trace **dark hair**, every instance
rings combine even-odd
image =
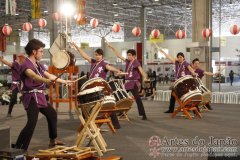
[[[104,53],[102,49],[98,48],[100,49],[96,49],[95,52],[98,54],[103,56]]]
[[[130,49],[127,51],[127,55],[129,53],[133,55],[134,57],[136,55],[136,51],[134,49]]]
[[[177,57],[182,56],[184,58],[185,57],[183,53],[181,52],[180,51],[177,55]]]
[[[44,48],[45,46],[45,45],[42,41],[35,39],[31,39],[25,47],[26,54],[29,56],[32,55],[33,50],[37,50],[41,48]]]
[[[196,58],[192,61],[192,65],[193,64],[197,61],[199,62],[199,60],[200,59]]]

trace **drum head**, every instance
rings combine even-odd
[[[53,54],[52,55],[52,62],[53,66],[59,69],[63,69],[69,65],[70,59],[70,58],[67,52],[65,51],[60,51],[58,52],[57,52]]]
[[[127,99],[123,99],[117,102],[116,104],[116,108],[120,109],[124,109],[129,108],[130,110],[131,105],[132,107],[133,101],[131,98],[125,98]]]

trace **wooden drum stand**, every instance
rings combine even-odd
[[[78,89],[78,85],[77,81],[75,81],[77,82],[70,86],[66,86],[68,87],[68,94],[69,94],[67,98],[60,98],[59,93],[59,88],[60,84],[58,83],[55,84],[55,89],[53,85],[50,86],[50,96],[49,94],[50,100],[50,104],[53,106],[54,101],[56,104],[56,108],[60,107],[59,106],[59,103],[69,103],[69,110],[73,109],[72,108],[72,103],[74,102],[75,107],[77,107],[77,99]],[[69,66],[64,69],[65,70],[55,68],[54,66],[49,66],[48,71],[48,72],[57,76],[63,73],[68,73],[68,79],[70,80],[74,80],[74,78],[77,78],[77,74],[79,73],[79,70],[77,66]]]

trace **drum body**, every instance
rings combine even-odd
[[[90,105],[95,103],[99,101],[102,101],[104,97],[104,94],[102,92],[102,88],[100,87],[95,87],[93,88],[84,90],[78,93],[77,98],[79,102],[80,105]]]
[[[212,93],[212,92],[205,87],[200,78],[198,78],[196,79],[198,83],[198,87],[199,89],[202,93],[202,102],[205,103],[210,102],[211,101]]]
[[[133,101],[129,95],[126,91],[124,87],[123,82],[121,79],[115,79],[117,80],[113,80],[109,81],[109,84],[113,91],[113,96],[115,97],[116,101],[116,107],[119,108],[127,108],[131,107],[131,106],[133,102]]]
[[[102,109],[113,109],[116,103],[115,104],[115,99],[113,95],[112,94],[112,90],[107,82],[103,79],[99,77],[95,77],[95,78],[90,79],[83,84],[81,88],[81,91],[88,90],[96,87],[101,88],[101,94],[104,96],[102,102]],[[97,92],[96,94],[98,94]]]
[[[188,99],[195,100],[202,100],[202,92],[199,90],[198,85],[199,87],[197,80],[191,76],[184,76],[175,81],[173,87],[174,90],[179,99],[184,102],[188,100]]]

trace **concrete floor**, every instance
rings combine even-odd
[[[122,156],[124,160],[131,160],[135,159],[140,160],[176,160],[204,160],[208,159],[208,154],[205,150],[204,152],[189,151],[189,153],[182,152],[183,148],[189,147],[190,149],[198,147],[201,149],[205,148],[218,147],[213,144],[209,144],[213,138],[216,139],[224,139],[229,138],[234,142],[234,138],[239,144],[225,144],[225,148],[221,149],[235,149],[229,147],[237,147],[238,153],[234,153],[239,155],[240,129],[240,118],[239,113],[240,109],[240,105],[233,105],[213,104],[214,111],[203,113],[202,112],[203,118],[201,119],[194,118],[193,120],[189,120],[179,115],[175,118],[171,118],[169,114],[162,113],[168,108],[168,103],[156,101],[144,101],[145,108],[148,118],[147,122],[138,117],[136,106],[134,104],[128,115],[131,121],[121,121],[121,129],[119,129],[115,135],[110,132],[103,132],[103,135],[110,149],[114,147],[115,151],[109,151],[104,155],[117,155]],[[81,123],[72,109],[71,113],[66,105],[61,105],[58,110],[58,134],[60,139],[67,143],[67,147],[73,145],[76,139],[76,131],[80,124]],[[0,125],[11,126],[11,136],[12,142],[14,144],[20,131],[24,126],[26,122],[26,115],[22,105],[19,104],[14,107],[13,112],[13,118],[6,118],[6,116],[8,105],[0,106]],[[38,149],[47,149],[49,141],[48,138],[47,123],[44,117],[40,114],[38,123],[29,147],[29,153],[32,154],[36,153]],[[100,128],[103,129],[107,129],[109,128],[105,125]],[[219,155],[223,153],[228,154],[223,151]]]

